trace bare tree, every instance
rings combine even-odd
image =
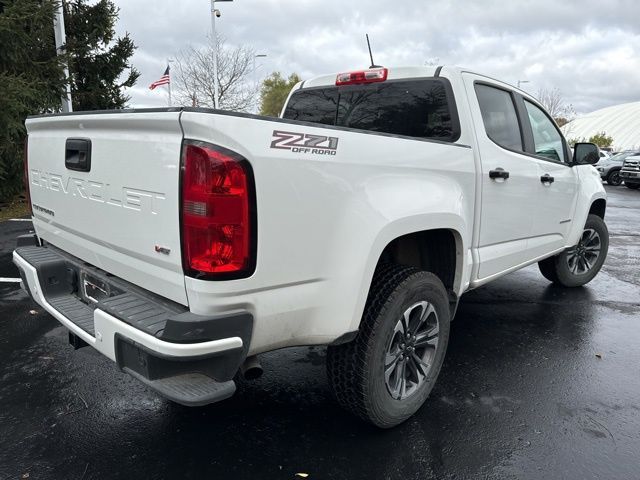
[[[219,89],[218,104],[220,109],[236,111],[249,111],[254,109],[257,103],[259,87],[256,83],[251,81],[253,70],[255,54],[254,50],[246,46],[228,47],[222,37],[218,37],[218,75]],[[214,47],[210,45],[202,48],[189,47],[179,53],[176,58],[175,97],[178,104],[187,106],[214,107],[215,90],[214,85]]]
[[[537,97],[538,100],[552,117],[560,127],[571,121],[576,115],[573,105],[566,103],[564,98],[558,88],[542,88],[538,90]]]

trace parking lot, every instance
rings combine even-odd
[[[385,432],[366,426],[339,408],[331,398],[324,368],[324,348],[294,348],[267,354],[261,359],[266,372],[259,380],[241,384],[232,400],[201,408],[185,408],[162,399],[88,347],[77,351],[67,344],[67,331],[28,299],[16,283],[0,283],[0,478],[60,479],[65,478],[227,478],[246,479],[294,478],[297,473],[309,474],[308,478],[506,478],[623,479],[640,478],[640,192],[621,187],[607,187],[609,198],[606,220],[611,234],[610,254],[600,275],[587,287],[570,290],[550,286],[534,265],[464,295],[452,331],[449,349],[438,384],[420,413],[399,427]],[[30,222],[11,221],[0,224],[0,277],[17,277],[10,259],[16,236],[30,230]]]

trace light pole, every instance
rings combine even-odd
[[[530,81],[526,80],[517,80],[517,88],[520,89],[521,84],[528,83],[530,83]]]
[[[216,1],[234,1],[232,0],[210,0],[211,16],[212,43],[214,56],[214,108],[218,109],[219,84],[218,79],[218,43],[216,33],[215,18],[221,16],[221,12],[215,8]]]
[[[56,10],[54,18],[54,35],[57,55],[63,55],[66,43],[66,39],[62,1]],[[72,112],[72,106],[70,84],[69,71],[67,63],[64,61],[63,70],[65,81],[65,92],[61,98],[62,112]]]

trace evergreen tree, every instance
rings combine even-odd
[[[49,0],[0,0],[0,200],[6,201],[22,190],[22,163],[25,132],[24,121],[28,115],[56,111],[60,108],[60,98],[64,88],[64,76],[60,59],[56,56],[54,39],[53,24],[56,2]]]
[[[136,47],[128,33],[121,37],[115,38],[115,23],[118,17],[118,9],[111,0],[100,0],[92,5],[85,0],[67,0],[64,4],[65,23],[67,40],[66,49],[69,59],[73,111],[104,109],[124,108],[130,97],[124,94],[123,88],[133,86],[140,75],[138,71],[130,65],[129,60]]]

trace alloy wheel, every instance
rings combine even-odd
[[[403,400],[412,395],[420,388],[428,376],[434,361],[438,346],[439,328],[439,322],[437,313],[433,305],[425,301],[421,301],[407,308],[395,326],[386,350],[384,372],[386,387],[391,396],[397,400]]]
[[[566,259],[568,266],[570,272],[575,275],[583,275],[590,271],[596,263],[600,254],[602,246],[599,234],[593,229],[585,229],[578,244],[567,252]]]

